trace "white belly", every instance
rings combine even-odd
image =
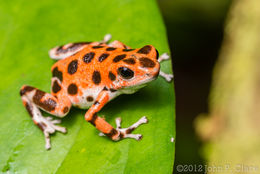
[[[90,89],[82,89],[82,91],[83,95],[79,96],[77,96],[77,101],[73,100],[72,101],[72,105],[79,108],[83,109],[87,109],[91,107],[91,105],[95,102],[98,95],[102,90],[103,88],[98,87],[100,88]]]

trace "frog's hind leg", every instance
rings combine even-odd
[[[49,52],[50,59],[51,58],[55,60],[58,60],[63,59],[72,55],[78,52],[84,48],[86,46],[92,43],[90,42],[79,42],[75,43],[69,43],[65,45],[59,46],[56,47],[51,49]]]
[[[45,147],[47,150],[51,148],[50,139],[50,134],[52,134],[56,131],[59,131],[63,133],[66,133],[66,128],[55,125],[60,122],[60,120],[54,120],[50,117],[43,117],[39,109],[41,109],[51,114],[59,117],[63,117],[68,113],[71,106],[69,99],[63,97],[62,99],[57,98],[51,95],[33,87],[29,86],[23,86],[20,91],[20,94],[24,105],[31,117],[34,123],[43,131],[45,138],[46,143]]]
[[[106,45],[106,44],[111,38],[112,37],[111,34],[106,34],[102,40],[98,42],[83,42],[69,43],[65,45],[55,47],[50,50],[49,53],[50,58],[55,59],[53,60],[58,60],[63,59],[67,57],[71,56],[82,50],[82,49],[88,45],[95,46]]]
[[[174,77],[173,74],[167,74],[162,71],[160,71],[159,75],[162,77],[168,82],[172,81],[173,77]],[[166,53],[164,53],[158,58],[158,62],[160,63],[165,60],[167,60],[171,57]]]

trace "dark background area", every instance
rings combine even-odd
[[[222,42],[226,16],[231,4],[231,0],[175,0],[158,0],[159,5],[164,19],[168,34],[169,43],[171,49],[173,66],[176,97],[176,149],[175,166],[179,165],[192,164],[202,165],[205,164],[202,154],[201,149],[202,142],[198,138],[194,129],[194,120],[200,113],[207,113],[208,109],[208,97],[210,89],[213,68],[218,56],[218,53]],[[176,168],[173,173],[177,173]]]

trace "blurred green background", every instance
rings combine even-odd
[[[199,114],[208,112],[208,98],[212,77],[212,73],[213,67],[218,56],[219,51],[222,42],[226,16],[231,4],[231,0],[175,0],[158,0],[159,5],[167,28],[169,43],[171,48],[173,64],[173,68],[175,77],[176,107],[176,150],[175,167],[179,164],[206,164],[202,156],[202,143],[196,135],[194,125],[194,120]],[[177,173],[175,168],[174,174]]]

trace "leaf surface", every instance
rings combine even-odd
[[[169,52],[165,28],[157,5],[154,0],[116,0],[110,1],[102,0],[56,1],[48,0],[35,2],[22,0],[13,0],[11,1],[0,1],[0,75],[1,79],[0,92],[0,171],[4,173],[46,173],[153,173],[172,173],[174,157],[174,144],[170,141],[175,135],[175,97],[172,83],[168,83],[160,77],[146,87],[134,94],[120,96],[105,106],[98,115],[106,115],[106,120],[114,126],[115,117],[121,117],[123,121],[123,127],[127,127],[144,115],[148,117],[149,123],[142,126],[133,132],[143,134],[143,139],[139,142],[132,139],[126,139],[119,142],[113,142],[105,137],[99,137],[96,129],[84,120],[85,110],[73,109],[64,119],[61,125],[67,127],[68,131],[66,135],[57,132],[51,136],[52,148],[49,152],[44,149],[45,144],[43,134],[34,124],[22,104],[19,94],[20,87],[25,84],[29,84],[50,93],[51,66],[55,62],[48,57],[48,50],[55,46],[77,41],[100,41],[105,34],[109,33],[113,36],[112,40],[119,40],[135,49],[147,44],[153,44],[161,53]],[[170,60],[162,63],[161,69],[168,73],[172,72]]]

